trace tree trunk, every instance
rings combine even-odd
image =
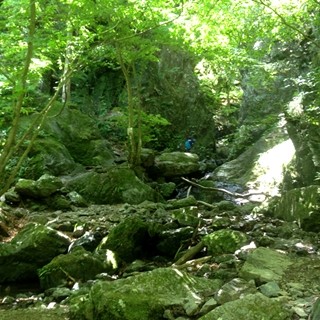
[[[4,177],[5,168],[13,152],[13,147],[16,141],[16,139],[18,128],[20,122],[21,110],[26,92],[27,86],[27,79],[33,54],[34,46],[34,39],[36,27],[36,9],[35,0],[30,0],[29,7],[30,13],[30,17],[28,31],[28,43],[26,55],[23,69],[21,75],[16,84],[13,91],[17,96],[15,104],[13,107],[13,117],[11,127],[9,133],[2,151],[0,155],[0,176]],[[4,181],[1,181],[1,185],[3,185]]]
[[[132,82],[131,82],[129,70],[124,61],[121,53],[121,49],[117,46],[118,58],[119,62],[126,81],[127,92],[128,96],[128,125],[127,132],[129,143],[129,156],[128,160],[129,164],[133,167],[138,167],[141,163],[141,131],[140,124],[136,128],[135,119],[136,112],[135,107],[135,103],[133,93]],[[140,117],[140,112],[137,116]],[[138,123],[140,120],[138,117]]]

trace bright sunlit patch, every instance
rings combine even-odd
[[[289,163],[293,158],[295,153],[295,149],[291,139],[285,141],[278,144],[264,153],[261,153],[259,158],[256,162],[253,170],[253,174],[258,177],[255,181],[250,181],[247,185],[252,188],[259,191],[269,195],[274,196],[279,195],[279,185],[283,179],[283,170]]]
[[[41,60],[37,58],[32,58],[32,62],[30,68],[32,70],[42,69],[47,67],[52,63],[48,60]]]

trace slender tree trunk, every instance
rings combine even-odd
[[[70,26],[68,26],[67,36],[68,40],[66,47],[65,54],[65,60],[63,73],[64,77],[67,73],[68,74],[70,67],[70,57],[72,52],[70,39],[72,38],[72,31]],[[63,86],[62,91],[62,101],[64,104],[65,105],[69,103],[71,98],[71,81],[70,77],[69,77]]]
[[[12,155],[14,145],[16,140],[18,128],[20,122],[21,110],[26,92],[27,88],[27,79],[33,54],[34,46],[34,39],[36,27],[36,9],[35,0],[30,0],[29,6],[30,14],[29,24],[28,31],[28,43],[24,66],[20,77],[16,83],[13,93],[17,95],[16,101],[13,108],[13,117],[11,127],[9,133],[2,151],[0,155],[0,176],[3,177],[4,175],[5,168],[9,160]]]
[[[141,138],[138,137],[141,136],[141,132],[139,132],[139,127],[136,131],[135,120],[135,105],[133,93],[132,82],[131,82],[129,70],[125,64],[121,53],[121,49],[117,46],[118,58],[119,62],[126,81],[127,92],[128,96],[128,126],[127,131],[129,142],[129,156],[128,160],[129,164],[133,167],[139,166],[141,162],[140,153],[141,155]]]

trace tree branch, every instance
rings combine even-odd
[[[221,192],[225,193],[231,196],[234,196],[243,198],[247,198],[251,196],[252,195],[265,195],[265,194],[261,192],[251,193],[242,194],[234,192],[231,192],[225,189],[221,188],[206,187],[194,182],[182,177],[182,181],[183,180],[193,186],[206,190]]]

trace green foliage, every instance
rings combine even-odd
[[[142,142],[143,146],[148,147],[155,149],[163,148],[165,142],[165,138],[163,138],[163,132],[167,126],[171,125],[167,120],[159,115],[148,114],[142,111],[141,112],[141,124]],[[106,139],[110,140],[119,141],[125,141],[127,138],[126,129],[127,131],[128,115],[126,112],[121,112],[114,109],[112,113],[105,119],[101,118],[100,122],[98,124],[100,131]],[[137,122],[139,117],[137,114],[134,121]]]

